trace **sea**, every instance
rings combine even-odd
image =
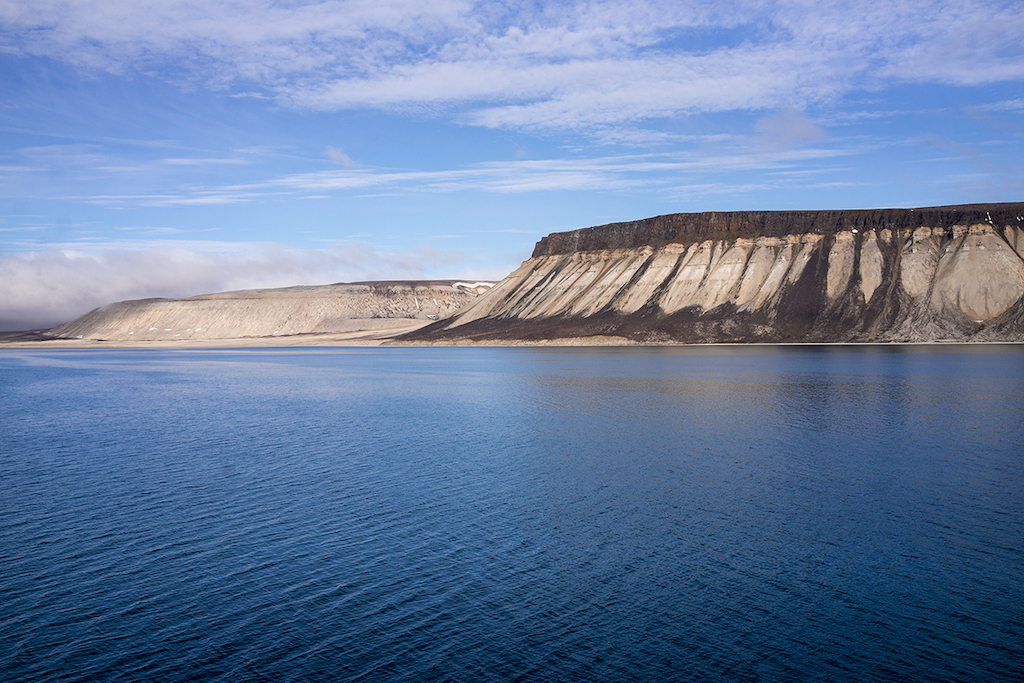
[[[6,682],[277,681],[1019,681],[1024,679],[1024,345],[722,346],[659,348],[318,348],[189,350],[2,350],[0,354],[0,678]]]

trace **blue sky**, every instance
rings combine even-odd
[[[193,0],[0,0],[0,330],[57,324],[112,300],[153,296],[182,296],[231,289],[374,279],[502,277],[528,257],[537,239],[551,232],[675,212],[757,209],[874,208],[1024,199],[1024,7],[1020,2],[880,1],[861,8],[845,2],[492,2],[416,0],[251,1]]]

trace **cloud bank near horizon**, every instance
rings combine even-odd
[[[349,244],[331,249],[298,249],[275,244],[259,244],[227,253],[167,246],[160,248],[108,249],[90,252],[56,249],[19,254],[0,255],[0,330],[22,330],[46,328],[61,324],[98,307],[123,300],[147,298],[177,298],[224,291],[387,279],[427,279],[438,277],[494,279],[496,274],[472,270],[462,254],[439,251],[424,244],[409,252],[381,252],[366,244]]]
[[[86,68],[121,74],[137,73],[276,101],[289,107],[325,111],[364,108],[451,114],[468,124],[509,129],[570,129],[599,134],[605,129],[646,120],[698,113],[805,108],[833,100],[852,91],[918,83],[972,86],[1024,79],[1024,7],[1020,3],[977,0],[883,0],[860,6],[838,1],[706,1],[686,4],[648,0],[624,4],[600,0],[522,5],[486,0],[326,0],[301,4],[260,0],[243,4],[222,0],[9,0],[0,6],[3,51],[14,54],[49,57]]]

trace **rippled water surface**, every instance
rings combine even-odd
[[[996,681],[1020,680],[1024,668],[1024,347],[724,347],[665,349],[307,349],[252,351],[3,351],[0,355],[0,679],[7,681],[628,681]]]

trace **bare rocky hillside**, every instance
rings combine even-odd
[[[1024,203],[858,211],[750,212],[679,214],[548,235],[538,243],[532,258],[462,312],[402,337],[409,341],[448,343],[603,339],[631,343],[955,341],[1024,341]]]
[[[494,283],[486,282],[431,281],[397,281],[393,282],[371,282],[239,291],[204,295],[180,299],[150,299],[118,302],[92,311],[46,333],[50,338],[103,340],[117,342],[241,339],[302,335],[342,334],[372,338],[387,338],[448,317],[465,308]]]

